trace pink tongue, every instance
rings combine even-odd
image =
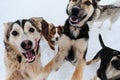
[[[33,54],[31,52],[27,52],[26,55],[27,59],[29,60],[33,58]]]
[[[72,17],[72,20],[75,21],[78,19],[76,17]]]

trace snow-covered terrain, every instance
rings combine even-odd
[[[44,17],[44,19],[51,23],[53,23],[56,25],[63,25],[67,17],[65,10],[69,0],[31,0],[1,0],[0,3],[0,32],[1,30],[0,39],[0,80],[4,80],[5,78],[5,74],[4,57],[4,52],[3,35],[3,28],[4,30],[3,23],[5,22],[14,21],[17,19],[27,18],[34,17]],[[99,24],[100,24],[99,22],[95,23],[95,25],[91,27],[90,32],[89,31],[90,36],[88,50],[86,58],[88,60],[90,60],[101,48],[98,38],[98,35],[100,32],[106,45],[110,47],[115,49],[120,50],[120,18],[113,26],[111,31],[108,30],[109,26],[109,22],[107,19],[101,29],[98,29]],[[75,67],[68,62],[64,63],[66,64],[63,64],[59,70],[60,71],[55,72],[53,71],[48,78],[48,80],[70,80],[71,77]],[[41,56],[42,63],[43,65],[47,64],[52,57],[54,57],[55,53],[50,49],[46,41],[42,39],[40,44],[41,46],[41,50],[42,58]],[[82,80],[91,80],[91,79],[94,75],[96,70],[99,66],[99,63],[96,63],[89,66],[86,66],[84,73],[84,79]],[[100,4],[109,4],[114,2],[117,0],[101,0]]]

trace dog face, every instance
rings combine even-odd
[[[117,70],[120,70],[120,52],[116,52],[114,57],[113,57],[111,61],[111,65]]]
[[[57,44],[58,41],[61,36],[63,31],[63,27],[61,26],[54,26],[53,24],[49,24],[49,35],[51,39],[52,42],[53,40],[54,44]]]
[[[76,26],[81,26],[86,22],[93,16],[95,9],[97,6],[97,1],[95,0],[70,0],[68,6],[67,7],[67,11],[66,9],[68,16],[69,14],[69,21],[71,25]]]
[[[23,54],[26,59],[26,61],[30,63],[34,61],[36,56],[37,50],[38,52],[40,37],[41,39],[41,26],[40,24],[41,18],[32,18],[30,19],[25,19],[14,21],[16,22],[5,23],[5,40],[4,42],[9,44],[10,45],[11,45],[15,48],[21,53]]]

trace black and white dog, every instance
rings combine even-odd
[[[98,61],[101,60],[100,66],[98,70],[97,69],[97,74],[94,79],[95,80],[97,80],[97,77],[101,79],[99,80],[120,80],[120,51],[110,48],[104,45],[101,35],[99,35],[100,45],[101,43],[102,48],[96,55],[93,59],[87,62],[88,65]]]

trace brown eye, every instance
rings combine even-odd
[[[19,33],[17,31],[13,31],[12,34],[13,36],[17,36]]]
[[[90,1],[86,1],[85,4],[89,6],[91,5],[91,2]]]
[[[29,31],[30,32],[34,33],[33,32],[35,31],[34,28],[30,28]]]

